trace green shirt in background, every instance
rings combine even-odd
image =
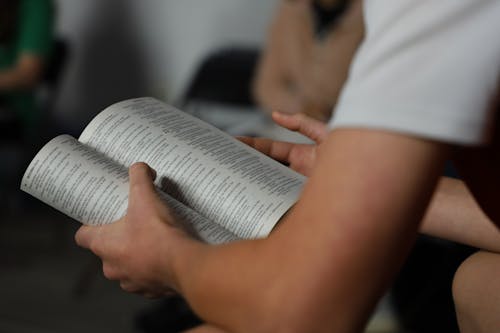
[[[53,1],[49,0],[20,0],[18,25],[15,37],[9,44],[0,44],[0,71],[8,69],[15,65],[20,56],[24,54],[30,54],[40,56],[45,60],[50,56],[53,40],[54,18],[54,10]],[[34,91],[13,91],[9,92],[0,92],[0,98],[6,105],[10,109],[18,114],[25,127],[30,128],[36,125],[39,114],[36,104]]]

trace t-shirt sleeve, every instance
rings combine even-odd
[[[44,57],[48,56],[51,50],[53,41],[54,17],[54,10],[52,1],[48,0],[25,0],[21,2],[19,23],[18,40],[17,48],[19,53],[29,53],[38,55]]]
[[[364,3],[366,36],[353,61],[348,79],[329,125],[333,129],[343,127],[372,128],[399,132],[435,140],[457,144],[474,145],[484,143],[489,139],[491,118],[495,109],[493,105],[497,97],[500,68],[500,40],[497,35],[500,30],[500,1],[496,0],[371,0]]]

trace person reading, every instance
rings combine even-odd
[[[498,232],[500,213],[497,202],[500,183],[498,172],[498,154],[499,132],[495,124],[500,68],[500,46],[496,33],[500,27],[500,2],[495,0],[473,1],[376,0],[363,2],[366,36],[356,55],[325,139],[305,155],[282,154],[282,158],[299,158],[294,164],[308,165],[311,171],[299,201],[267,238],[239,241],[221,245],[208,245],[192,238],[176,224],[175,214],[159,200],[153,184],[153,172],[144,164],[134,164],[130,170],[130,197],[127,215],[115,223],[99,227],[82,227],[76,235],[76,242],[101,257],[105,276],[119,281],[124,290],[151,296],[165,295],[173,290],[182,294],[207,324],[194,330],[201,332],[361,332],[379,298],[389,285],[410,250],[436,189],[446,159],[455,160],[471,193],[477,201],[481,211],[461,186],[454,188],[466,197],[464,205],[438,205],[454,218],[440,230],[491,251],[498,251]],[[499,298],[462,290],[467,297],[468,308],[458,301],[459,324],[463,332],[493,332],[500,326],[498,313],[500,306]],[[484,284],[489,294],[499,295],[500,283],[487,274],[498,272],[500,260],[496,254],[479,255],[466,262],[459,274],[475,288]],[[464,208],[475,223],[454,213]],[[479,274],[471,281],[468,267]]]

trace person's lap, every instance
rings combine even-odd
[[[468,333],[472,332],[476,333],[497,332],[500,328],[500,285],[500,254],[488,252],[480,251],[466,259],[456,272],[453,285],[453,292],[458,321],[462,333]]]

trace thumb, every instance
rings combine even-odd
[[[143,162],[137,162],[130,166],[129,171],[130,192],[129,193],[129,203],[137,202],[139,200],[146,200],[146,202],[151,202],[150,198],[151,199],[156,199],[157,197],[156,189],[153,182],[156,177],[156,172],[145,163]]]
[[[299,132],[319,144],[325,139],[328,133],[327,127],[325,123],[319,121],[300,113],[291,115],[280,112],[273,112],[272,115],[273,120],[279,125],[293,131]]]
[[[96,231],[95,229],[100,227],[98,227],[81,226],[75,235],[75,240],[77,244],[81,247],[89,249],[92,239],[95,237]]]

